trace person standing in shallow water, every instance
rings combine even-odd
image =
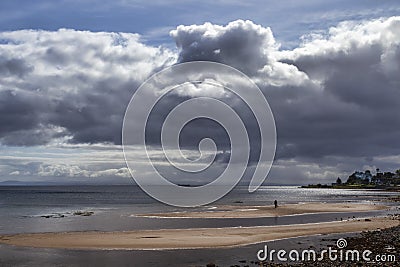
[[[274,200],[274,205],[276,209],[278,207],[278,203],[277,200]]]

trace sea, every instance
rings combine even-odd
[[[0,186],[0,235],[23,233],[81,231],[122,231],[147,229],[171,229],[273,225],[282,225],[340,220],[353,217],[378,216],[389,214],[394,211],[390,210],[356,213],[326,213],[264,218],[216,219],[186,218],[150,218],[134,216],[138,214],[165,212],[176,212],[212,210],[218,205],[273,205],[274,199],[280,204],[311,202],[345,202],[394,204],[386,201],[387,198],[399,193],[376,190],[323,189],[301,188],[294,186],[264,186],[254,193],[249,193],[246,186],[239,186],[218,201],[205,206],[193,208],[181,208],[169,206],[152,199],[137,186],[133,185],[108,186]],[[148,251],[88,250],[49,249],[17,247],[0,244],[0,266],[169,266],[204,266],[211,262],[221,266],[228,266],[256,260],[256,254],[261,244],[256,244],[238,248]],[[276,246],[296,246],[305,242],[304,238],[273,241]],[[316,242],[314,237],[306,237],[312,242]],[[91,216],[81,216],[82,213]]]

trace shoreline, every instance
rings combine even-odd
[[[234,218],[265,218],[269,217],[292,216],[307,214],[332,213],[361,212],[383,210],[389,208],[387,205],[351,203],[322,203],[318,202],[314,203],[310,202],[309,203],[287,204],[274,209],[274,206],[244,206],[222,205],[206,211],[190,211],[176,212],[156,213],[136,214],[130,215],[135,217],[156,218],[197,218],[206,219],[211,218],[215,219]]]
[[[27,234],[5,235],[0,235],[0,243],[10,245],[27,247],[69,249],[90,250],[164,250],[237,247],[276,240],[306,236],[341,233],[349,233],[367,231],[389,228],[399,225],[399,220],[391,218],[384,218],[360,219],[356,219],[345,221],[299,224],[276,226],[233,227],[219,228],[164,229],[160,230],[127,231],[113,232],[66,232],[44,233]]]
[[[371,185],[351,184],[334,185],[328,184],[309,184],[307,185],[300,185],[299,188],[306,189],[337,189],[364,190],[377,190],[393,192],[400,192],[400,187],[398,186],[391,186],[375,185]]]

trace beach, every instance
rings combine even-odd
[[[212,207],[210,210],[198,212],[184,211],[185,212],[162,213],[156,213],[138,214],[137,217],[170,218],[255,218],[283,216],[307,214],[353,212],[358,212],[378,210],[382,210],[388,207],[384,205],[349,203],[323,203],[316,202],[310,203],[287,204],[276,208],[273,206],[248,206],[242,205],[240,206],[224,205]]]
[[[213,248],[218,248],[240,246],[282,239],[313,235],[356,232],[383,229],[393,227],[399,225],[399,221],[388,218],[371,218],[373,219],[355,220],[336,222],[330,222],[311,224],[303,224],[280,226],[221,228],[185,229],[152,230],[138,231],[108,232],[77,232],[22,234],[7,236],[0,236],[0,242],[10,245],[35,247],[50,248],[83,249],[110,249],[157,250],[180,249]]]

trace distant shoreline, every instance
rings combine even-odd
[[[306,188],[317,189],[353,189],[372,190],[380,190],[387,191],[400,192],[400,187],[398,186],[391,186],[371,185],[339,185],[319,184],[311,184],[307,185],[303,185],[298,188],[303,188],[308,189]]]

